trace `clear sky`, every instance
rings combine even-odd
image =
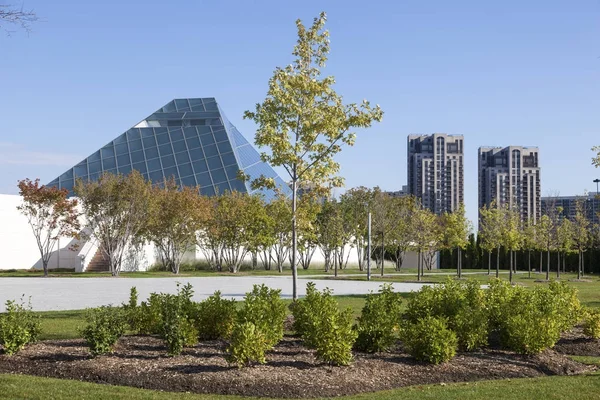
[[[216,97],[228,117],[251,142],[255,126],[242,118],[243,112],[263,100],[273,68],[289,64],[296,37],[295,19],[300,18],[308,25],[322,9],[328,13],[327,27],[331,34],[331,54],[325,73],[336,76],[336,88],[347,102],[358,102],[365,98],[381,105],[385,112],[383,123],[359,132],[355,147],[344,149],[338,158],[347,187],[362,185],[397,191],[406,181],[406,135],[439,132],[465,135],[465,196],[469,218],[477,218],[477,148],[482,145],[539,145],[543,194],[573,195],[597,190],[592,180],[600,176],[600,170],[591,167],[592,145],[600,145],[600,3],[596,0],[425,1],[421,0],[371,1],[199,1],[107,0],[103,1],[25,0],[25,9],[33,8],[43,21],[35,24],[29,35],[21,31],[0,38],[0,193],[17,193],[16,180],[39,177],[45,184],[173,98],[188,97]]]

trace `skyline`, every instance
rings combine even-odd
[[[247,140],[254,143],[254,124],[241,118],[244,111],[263,100],[273,68],[287,64],[296,39],[295,18],[308,23],[324,8],[331,36],[331,57],[323,73],[337,77],[336,89],[349,102],[359,102],[364,98],[381,105],[385,113],[383,122],[366,131],[358,131],[356,146],[340,152],[341,174],[346,180],[346,188],[357,186],[379,186],[384,190],[399,190],[406,183],[406,135],[438,132],[465,136],[465,202],[470,220],[477,221],[477,147],[519,145],[540,147],[542,197],[552,192],[573,196],[597,189],[593,182],[600,174],[591,164],[591,146],[598,144],[600,49],[598,45],[600,5],[588,0],[573,6],[558,2],[507,2],[497,6],[465,1],[448,5],[443,2],[381,2],[364,9],[358,2],[324,6],[318,2],[284,5],[277,2],[201,4],[179,1],[167,8],[160,2],[119,2],[119,13],[112,12],[118,2],[109,1],[100,5],[59,1],[51,6],[41,1],[26,2],[42,19],[28,36],[22,32],[0,37],[3,60],[0,72],[9,78],[0,97],[0,193],[17,193],[16,179],[37,178],[46,183],[142,119],[148,112],[177,97],[215,97]]]

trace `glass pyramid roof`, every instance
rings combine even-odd
[[[259,154],[237,129],[226,117],[214,98],[174,99],[124,133],[119,136],[52,181],[47,185],[68,189],[72,196],[75,179],[96,180],[103,172],[127,174],[134,169],[156,184],[173,176],[180,185],[200,186],[200,192],[205,195],[213,195],[227,191],[235,191],[251,193],[262,193],[266,201],[270,201],[276,195],[271,189],[251,190],[250,181],[262,176],[273,178],[278,188],[286,195],[291,195],[291,190],[269,165],[261,161]],[[250,180],[245,182],[237,179],[239,169],[249,176]]]

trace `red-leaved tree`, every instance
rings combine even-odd
[[[35,237],[41,257],[44,272],[44,276],[48,276],[48,264],[52,253],[60,237],[77,237],[80,228],[77,210],[77,199],[67,199],[68,190],[45,186],[39,184],[39,178],[32,182],[29,178],[17,182],[23,202],[17,209],[26,217]]]

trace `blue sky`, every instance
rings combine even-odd
[[[591,180],[600,176],[600,171],[590,166],[591,146],[600,144],[600,4],[596,0],[560,1],[368,1],[153,1],[111,0],[99,2],[26,0],[24,8],[33,8],[44,21],[35,24],[29,36],[20,30],[10,36],[0,35],[0,193],[16,193],[16,180],[28,177],[48,182],[170,100],[179,97],[216,97],[229,118],[251,142],[255,128],[252,122],[242,120],[243,112],[263,100],[273,68],[288,64],[296,37],[295,20],[300,17],[308,25],[321,10],[327,11],[332,50],[325,73],[336,76],[336,88],[347,102],[358,102],[365,98],[381,105],[385,112],[383,122],[359,133],[355,147],[344,149],[338,158],[348,187],[361,185],[396,190],[406,183],[406,135],[439,132],[465,135],[465,197],[469,216],[475,220],[477,204],[477,148],[482,145],[539,145],[542,171],[542,194],[574,195],[597,189]]]

